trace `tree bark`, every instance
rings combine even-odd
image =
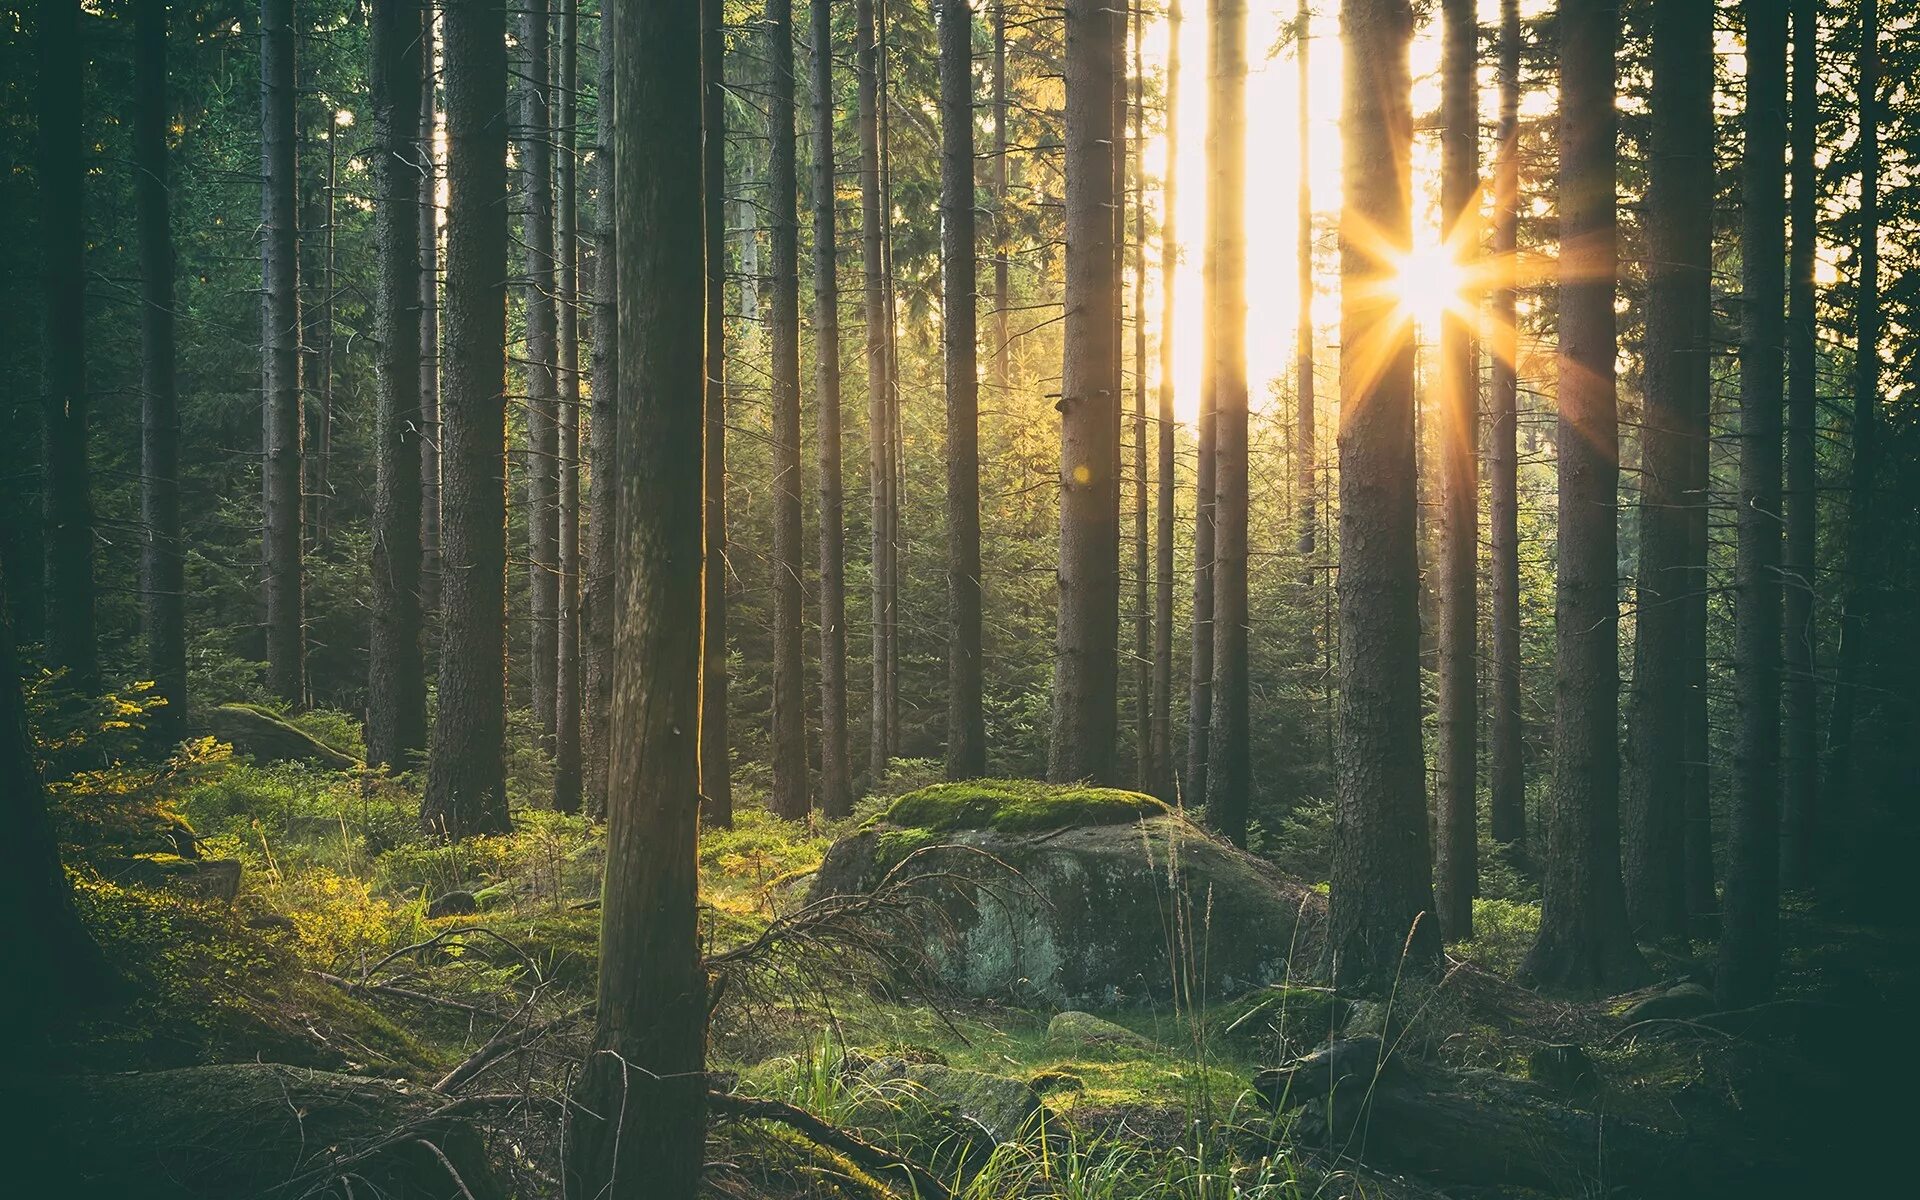
[[[983,663],[978,430],[977,307],[972,52],[973,17],[969,0],[942,0],[939,11],[939,65],[941,120],[941,266],[946,405],[948,668],[946,771],[948,779],[975,778],[987,772],[983,705]]]
[[[820,649],[821,725],[819,800],[823,813],[832,819],[846,816],[852,808],[847,721],[845,559],[840,350],[837,269],[837,199],[834,150],[833,25],[830,0],[810,0],[813,141],[812,162],[817,433],[819,440]]]
[[[554,809],[563,812],[578,812],[582,802],[581,535],[581,399],[579,349],[578,155],[576,141],[578,70],[578,0],[561,0],[558,28],[555,134],[556,164],[556,303],[558,422],[556,713],[555,720]]]
[[[618,596],[605,892],[595,1042],[574,1094],[567,1166],[569,1194],[586,1196],[631,1189],[662,1200],[692,1200],[700,1181],[706,1130],[706,987],[698,943],[699,693],[701,608],[703,431],[705,406],[702,162],[701,8],[692,4],[645,4],[624,8],[617,30],[615,134],[622,407],[628,412],[619,434]],[[775,29],[790,33],[775,4]]]
[[[1162,183],[1162,211],[1160,261],[1162,305],[1158,344],[1156,537],[1152,731],[1154,771],[1148,790],[1169,804],[1179,799],[1173,755],[1171,719],[1173,668],[1174,583],[1176,498],[1176,411],[1173,372],[1176,261],[1178,248],[1176,220],[1178,157],[1178,100],[1180,85],[1180,40],[1183,15],[1180,0],[1171,0],[1167,9],[1168,49],[1165,90],[1166,163]]]
[[[1214,673],[1210,714],[1206,801],[1208,825],[1235,845],[1245,846],[1250,781],[1247,578],[1249,541],[1248,402],[1245,343],[1246,335],[1245,142],[1246,0],[1214,0],[1210,7],[1209,120],[1210,173],[1208,190],[1206,279],[1207,349],[1214,398],[1215,470],[1212,634]]]
[[[1489,513],[1491,564],[1492,676],[1489,745],[1489,825],[1493,841],[1511,846],[1525,840],[1524,741],[1520,684],[1520,657],[1517,411],[1518,407],[1517,244],[1519,103],[1522,38],[1518,0],[1501,0],[1500,103],[1492,239],[1495,272],[1490,317],[1492,335],[1489,410]]]
[[[1561,0],[1559,8],[1561,254],[1559,270],[1558,435],[1555,769],[1540,931],[1521,968],[1521,978],[1537,987],[1566,992],[1619,990],[1642,979],[1646,969],[1629,928],[1620,871],[1617,624],[1619,615],[1617,549],[1618,425],[1616,383],[1616,50],[1619,16],[1616,0]]]
[[[1067,0],[1065,68],[1066,269],[1064,303],[1060,498],[1059,599],[1048,775],[1054,781],[1118,782],[1114,755],[1117,720],[1118,548],[1118,448],[1120,384],[1115,340],[1120,289],[1115,252],[1115,95],[1124,43],[1125,13],[1092,0]]]
[[[730,743],[728,728],[726,430],[726,158],[727,149],[724,12],[718,0],[707,0],[702,15],[703,113],[702,170],[703,174],[706,265],[705,341],[706,346],[703,545],[707,567],[701,580],[705,629],[702,658],[700,777],[703,824],[726,829],[733,824]]]
[[[379,353],[376,383],[376,468],[366,741],[368,763],[406,770],[427,744],[427,712],[419,589],[421,560],[420,331],[422,293],[419,279],[420,187],[431,168],[420,157],[419,129],[424,83],[420,62],[425,9],[419,0],[383,0],[371,11],[370,38],[376,248],[375,338]]]
[[[142,416],[141,500],[143,532],[140,569],[141,621],[146,667],[165,706],[148,716],[148,736],[155,747],[168,752],[185,735],[188,715],[183,548],[181,529],[175,321],[175,254],[171,228],[170,171],[165,138],[169,114],[166,0],[140,0],[135,9],[133,134],[135,198],[142,282],[141,335]]]
[[[614,569],[617,493],[616,455],[619,408],[617,300],[618,268],[612,116],[615,102],[614,55],[618,27],[619,5],[604,5],[598,42],[595,165],[596,270],[590,365],[592,385],[588,455],[590,460],[587,565],[583,607],[584,665],[583,788],[586,811],[599,818],[607,812],[608,721],[612,703]]]
[[[1782,744],[1781,885],[1796,890],[1808,885],[1818,781],[1816,648],[1817,494],[1816,440],[1818,415],[1814,269],[1818,238],[1815,150],[1817,145],[1819,54],[1818,6],[1811,0],[1795,0],[1792,5],[1791,226],[1785,451],[1786,544],[1783,568],[1784,604],[1785,732]]]
[[[430,830],[455,838],[509,828],[504,772],[505,706],[506,345],[508,73],[504,1],[487,0],[446,8],[443,19],[449,195],[447,221],[443,395],[443,571],[437,719],[433,728],[423,821]]]
[[[1328,934],[1331,972],[1336,983],[1390,981],[1404,966],[1420,974],[1438,965],[1441,941],[1435,924],[1418,688],[1419,625],[1412,340],[1410,326],[1397,310],[1390,287],[1396,261],[1411,243],[1409,163],[1412,135],[1408,54],[1414,19],[1406,0],[1342,0],[1344,48],[1339,462],[1341,567],[1339,577],[1341,710]]]
[[[884,780],[892,753],[886,701],[888,662],[885,614],[887,603],[887,556],[891,535],[888,527],[891,437],[887,429],[889,361],[888,311],[886,302],[878,127],[878,48],[873,0],[856,0],[856,65],[862,225],[862,252],[868,396],[869,467],[871,499],[871,653],[869,788],[877,788]]]
[[[994,346],[991,382],[997,397],[1005,398],[1011,385],[1009,220],[1007,210],[1009,175],[1008,130],[1007,0],[993,0],[992,101],[993,136]]]
[[[1686,934],[1685,853],[1689,597],[1701,584],[1690,556],[1695,454],[1704,450],[1710,365],[1712,173],[1712,13],[1699,5],[1664,0],[1654,8],[1652,126],[1647,233],[1650,249],[1636,597],[1635,659],[1622,816],[1622,868],[1629,915],[1636,932],[1655,940]]]
[[[420,250],[420,355],[421,547],[421,602],[425,620],[436,620],[440,607],[441,548],[439,283],[438,156],[436,145],[436,35],[431,4],[425,6],[421,53],[422,86],[421,121],[419,132],[420,194],[418,243]]]
[[[556,724],[558,649],[558,411],[553,174],[553,134],[550,99],[549,0],[530,0],[520,12],[518,126],[517,166],[520,184],[521,241],[524,247],[524,288],[527,494],[528,512],[528,588],[531,630],[529,645],[533,711],[543,747],[553,749]]]
[[[770,153],[768,211],[772,265],[769,313],[773,423],[774,515],[772,579],[774,597],[771,809],[785,819],[803,819],[810,806],[806,737],[803,629],[802,492],[799,341],[795,82],[791,0],[769,0],[766,13],[766,54],[770,69],[769,94]]]
[[[1314,282],[1311,162],[1310,51],[1312,12],[1307,0],[1300,0],[1294,22],[1297,79],[1298,131],[1296,246],[1296,304],[1295,351],[1296,417],[1293,452],[1297,484],[1299,523],[1297,546],[1301,560],[1303,599],[1311,598],[1315,573],[1313,561],[1317,538],[1316,399],[1314,371],[1313,319]],[[1313,638],[1304,639],[1310,656]]]
[[[1153,628],[1151,542],[1149,519],[1149,495],[1152,485],[1148,462],[1146,278],[1146,222],[1144,165],[1145,131],[1145,76],[1142,51],[1143,5],[1131,4],[1133,70],[1131,184],[1133,193],[1132,282],[1134,320],[1133,325],[1134,606],[1135,628],[1133,655],[1136,712],[1135,727],[1136,761],[1135,786],[1144,793],[1153,791],[1157,774],[1153,726],[1152,632]]]
[[[1778,955],[1781,650],[1782,351],[1785,290],[1784,177],[1787,119],[1787,18],[1784,6],[1753,0],[1745,4],[1747,81],[1744,124],[1740,376],[1740,463],[1735,591],[1734,676],[1733,815],[1715,987],[1722,1008],[1745,1007],[1769,998]]]
[[[1442,500],[1441,591],[1439,609],[1436,903],[1441,935],[1449,942],[1473,937],[1473,901],[1478,892],[1477,752],[1478,738],[1477,616],[1479,351],[1476,325],[1477,297],[1463,292],[1442,307],[1439,373],[1439,448]],[[1478,84],[1475,67],[1479,32],[1474,0],[1445,0],[1443,62],[1442,241],[1470,279],[1478,260]]]
[[[292,0],[261,0],[262,268],[262,540],[268,689],[288,706],[305,703],[302,561],[303,533],[299,275],[296,206],[294,34]],[[57,626],[50,622],[50,643],[57,635]]]

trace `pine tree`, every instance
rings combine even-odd
[[[728,538],[725,440],[727,387],[726,362],[726,155],[727,145],[724,14],[720,3],[710,3],[702,9],[703,143],[702,160],[707,267],[705,324],[706,358],[703,545],[707,565],[702,582],[704,624],[700,729],[702,820],[707,825],[728,829],[733,823],[728,704],[728,620],[726,556]]]
[[[1815,152],[1818,132],[1819,28],[1814,0],[1792,0],[1791,189],[1785,469],[1786,538],[1782,577],[1784,588],[1785,731],[1782,743],[1782,784],[1780,866],[1782,887],[1799,890],[1809,882],[1810,850],[1817,799],[1818,770],[1816,653],[1817,439],[1815,267],[1818,237]]]
[[[302,554],[303,539],[301,386],[299,364],[301,348],[294,116],[295,98],[293,0],[261,0],[262,288],[262,536],[268,688],[285,704],[297,706],[305,703]],[[58,629],[50,622],[50,642],[58,642]]]
[[[1489,745],[1489,821],[1491,838],[1501,844],[1516,844],[1525,839],[1524,738],[1521,707],[1517,417],[1518,413],[1517,246],[1519,171],[1519,112],[1522,35],[1518,0],[1502,0],[1499,60],[1500,100],[1491,249],[1496,269],[1489,316],[1492,333],[1489,408],[1489,522],[1491,561],[1492,682]]]
[[[554,809],[570,813],[579,810],[582,797],[581,735],[582,681],[580,591],[581,585],[581,379],[579,353],[578,157],[576,146],[578,63],[578,0],[561,0],[555,61],[557,69],[554,130],[556,161],[556,306],[558,419],[557,472],[556,635]]]
[[[1158,353],[1156,473],[1156,534],[1152,736],[1155,773],[1148,790],[1170,804],[1178,799],[1172,743],[1172,710],[1176,484],[1176,412],[1173,370],[1176,259],[1178,247],[1176,221],[1178,157],[1178,99],[1180,88],[1180,38],[1183,15],[1180,0],[1171,0],[1167,10],[1168,46],[1165,91],[1166,166],[1162,184],[1160,267],[1162,301]]]
[[[830,0],[811,0],[813,142],[812,153],[816,392],[816,420],[819,449],[820,642],[821,730],[819,800],[823,813],[833,819],[851,812],[852,796],[847,723],[847,662],[841,388],[837,263],[837,198],[834,151],[833,26]]]
[[[591,323],[588,530],[586,577],[583,592],[583,789],[586,808],[594,817],[606,814],[609,717],[612,703],[614,566],[618,479],[615,468],[618,422],[617,233],[614,222],[615,189],[612,117],[615,103],[614,46],[617,40],[619,5],[603,5],[596,64],[595,219],[595,290]]]
[[[525,329],[523,373],[526,395],[526,484],[528,544],[529,647],[533,713],[544,746],[551,750],[556,726],[558,653],[559,427],[558,419],[556,273],[554,241],[553,146],[550,77],[549,0],[529,0],[520,13],[518,45],[523,58],[519,65],[517,163],[520,188],[521,242],[524,248],[523,310]]]

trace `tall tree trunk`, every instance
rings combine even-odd
[[[1157,391],[1155,617],[1154,621],[1152,730],[1154,775],[1147,783],[1151,792],[1170,804],[1178,800],[1172,745],[1171,713],[1172,697],[1176,491],[1176,414],[1173,368],[1177,250],[1178,100],[1180,84],[1180,40],[1183,15],[1180,0],[1171,0],[1167,9],[1168,43],[1165,90],[1166,162],[1163,175],[1160,262],[1162,308],[1159,329]]]
[[[433,729],[423,820],[428,829],[455,838],[509,828],[504,772],[505,706],[506,345],[508,73],[504,0],[478,0],[445,9],[443,19],[449,190],[444,298],[445,358],[443,377],[443,575],[437,718]]]
[[[1879,603],[1875,581],[1883,539],[1876,525],[1876,493],[1881,455],[1879,320],[1880,151],[1881,121],[1878,0],[1862,0],[1858,56],[1860,166],[1855,329],[1855,364],[1852,382],[1851,443],[1852,454],[1842,608],[1833,700],[1829,717],[1826,770],[1823,790],[1836,810],[1830,823],[1838,841],[1853,837],[1859,806],[1852,796],[1855,728],[1867,672],[1865,646]],[[1826,860],[1844,861],[1844,855],[1825,855]]]
[[[1209,116],[1210,169],[1206,233],[1207,349],[1215,408],[1215,470],[1212,634],[1214,678],[1212,692],[1206,800],[1208,825],[1235,844],[1244,846],[1250,783],[1247,575],[1249,542],[1248,399],[1245,344],[1246,332],[1245,148],[1246,0],[1213,0],[1210,13]]]
[[[555,725],[554,807],[560,812],[578,812],[582,797],[581,735],[582,681],[580,593],[581,589],[581,401],[579,343],[578,155],[576,141],[578,66],[578,0],[562,0],[558,28],[555,134],[556,147],[556,263],[558,427],[556,708]]]
[[[1058,629],[1053,681],[1048,778],[1058,781],[1116,782],[1118,583],[1118,447],[1120,391],[1115,344],[1120,287],[1115,252],[1115,89],[1120,75],[1125,29],[1124,11],[1090,0],[1066,0],[1066,257],[1061,443]]]
[[[899,624],[901,521],[904,504],[904,440],[899,378],[897,287],[894,253],[891,115],[894,103],[891,67],[892,59],[887,0],[878,0],[876,22],[881,55],[878,66],[878,100],[879,190],[882,213],[888,215],[882,226],[882,268],[886,343],[886,405],[887,469],[885,528],[885,602],[883,606],[885,649],[884,689],[886,748],[889,760],[900,754],[899,686]]]
[[[837,199],[833,137],[835,96],[832,75],[833,24],[830,0],[811,0],[813,154],[812,164],[817,432],[819,439],[820,648],[821,730],[819,801],[825,816],[840,818],[851,812],[852,797],[847,726],[845,559],[839,310],[837,271]]]
[[[370,41],[377,264],[375,312],[378,359],[376,410],[376,487],[371,571],[373,606],[369,646],[369,684],[365,731],[368,763],[405,770],[427,743],[427,721],[420,599],[421,532],[419,193],[424,174],[419,136],[423,83],[420,61],[425,9],[420,0],[382,0],[371,12]]]
[[[1153,681],[1151,672],[1153,616],[1149,498],[1152,483],[1148,464],[1147,361],[1147,326],[1145,317],[1146,227],[1144,159],[1145,137],[1145,78],[1142,47],[1143,5],[1137,1],[1131,5],[1133,71],[1131,176],[1133,195],[1132,279],[1134,375],[1133,379],[1134,519],[1134,636],[1136,788],[1151,793],[1157,776],[1152,714]]]
[[[888,309],[886,304],[878,124],[878,55],[874,0],[856,0],[856,62],[866,348],[871,516],[871,658],[869,788],[878,788],[884,781],[891,755],[886,698],[888,663],[885,613],[887,602],[886,562],[891,535],[888,526],[891,437],[887,430],[889,359]]]
[[[1203,806],[1208,793],[1208,762],[1212,705],[1215,595],[1216,489],[1217,461],[1216,421],[1217,387],[1213,354],[1203,351],[1196,428],[1197,451],[1193,590],[1186,770],[1182,798],[1184,805]],[[1213,275],[1209,265],[1203,280],[1203,306],[1205,314],[1213,313]],[[1219,167],[1211,145],[1207,148],[1209,175]],[[1208,18],[1215,18],[1210,0]],[[1210,231],[1207,244],[1211,255]]]
[[[727,150],[724,11],[718,0],[706,0],[702,12],[703,116],[702,168],[706,256],[705,342],[706,346],[703,544],[706,566],[702,579],[704,629],[702,661],[700,779],[703,823],[725,829],[733,824],[728,708],[726,551],[727,545],[726,466],[725,441],[727,386],[725,350],[726,330],[726,154]]]
[[[997,397],[1004,400],[1010,387],[1010,263],[1009,254],[1010,224],[1007,211],[1009,175],[1008,135],[1007,0],[993,0],[992,99],[993,138],[994,302],[994,347],[991,382]]]
[[[769,92],[770,153],[768,206],[772,265],[769,321],[773,423],[774,513],[772,579],[775,602],[772,716],[772,785],[769,803],[775,813],[790,820],[805,817],[809,807],[803,643],[802,483],[800,410],[795,79],[791,0],[769,0],[766,12],[766,54],[770,69]]]
[[[1336,833],[1330,882],[1329,941],[1332,975],[1338,984],[1393,978],[1403,965],[1420,974],[1438,964],[1441,938],[1435,925],[1418,688],[1418,640],[1413,359],[1411,329],[1390,298],[1393,262],[1411,243],[1410,159],[1412,132],[1408,54],[1414,19],[1406,0],[1343,0],[1344,65],[1339,455],[1341,568],[1339,576],[1341,721],[1337,758]]]
[[[1691,557],[1695,456],[1705,450],[1709,360],[1712,212],[1712,9],[1677,0],[1664,0],[1654,7],[1652,121],[1647,232],[1649,243],[1645,395],[1640,492],[1634,678],[1629,717],[1627,771],[1622,800],[1622,869],[1632,927],[1651,939],[1670,939],[1686,934],[1685,829],[1690,596],[1701,584]]]
[[[1783,756],[1780,870],[1782,887],[1799,890],[1807,885],[1818,783],[1815,583],[1816,579],[1817,497],[1816,439],[1818,412],[1814,269],[1818,237],[1815,152],[1817,144],[1819,53],[1817,6],[1812,0],[1795,0],[1792,6],[1791,225],[1792,232],[1787,360],[1784,606],[1785,723]]]
[[[422,92],[419,159],[421,166],[418,240],[420,249],[420,355],[421,545],[421,592],[423,613],[428,620],[436,619],[440,606],[441,549],[439,284],[438,153],[435,144],[437,70],[435,60],[436,34],[431,4],[425,6],[421,54]]]
[[[1518,399],[1517,245],[1519,105],[1522,38],[1518,0],[1501,0],[1499,133],[1495,169],[1492,250],[1496,271],[1489,318],[1493,336],[1489,406],[1489,510],[1492,606],[1492,677],[1489,749],[1489,823],[1492,840],[1507,845],[1524,841],[1526,826],[1520,672],[1517,403]]]
[[[618,480],[616,464],[619,407],[617,300],[618,268],[612,116],[615,104],[614,51],[618,37],[619,5],[603,5],[598,45],[595,162],[595,290],[591,329],[592,396],[590,418],[587,573],[584,590],[583,617],[584,662],[583,789],[586,808],[594,816],[606,815],[609,722],[612,703],[614,596]]]
[[[302,555],[302,432],[300,382],[300,317],[294,121],[295,99],[293,0],[261,0],[262,272],[263,513],[262,538],[269,690],[288,706],[305,703]],[[50,622],[50,642],[57,628]]]
[[[1559,0],[1561,254],[1559,270],[1558,436],[1555,769],[1540,930],[1520,972],[1523,980],[1559,991],[1619,990],[1640,981],[1646,970],[1628,923],[1620,870],[1617,625],[1619,613],[1617,550],[1618,427],[1616,383],[1616,49],[1619,15],[1616,0]]]
[[[174,306],[176,261],[171,229],[170,174],[165,136],[169,116],[166,0],[139,0],[135,8],[133,143],[141,276],[142,474],[141,621],[146,667],[165,706],[148,717],[148,735],[157,749],[170,750],[186,733],[188,710],[183,553],[179,499],[179,437]]]
[[[1781,649],[1782,356],[1785,289],[1784,177],[1787,119],[1787,18],[1784,6],[1759,0],[1745,3],[1747,80],[1744,123],[1740,378],[1740,464],[1735,592],[1734,677],[1733,816],[1716,983],[1716,995],[1728,1008],[1760,1003],[1770,995],[1778,953]]]
[[[320,244],[317,253],[320,279],[318,289],[319,311],[315,324],[316,407],[314,444],[307,455],[309,508],[308,533],[314,547],[324,547],[328,540],[327,513],[333,490],[330,476],[334,423],[334,353],[337,280],[335,255],[336,199],[338,182],[337,135],[338,126],[335,105],[330,98],[321,113],[324,131],[325,169],[320,179],[318,211]]]
[[[978,438],[977,302],[972,53],[973,18],[969,0],[942,0],[939,12],[941,135],[941,265],[946,405],[948,665],[946,772],[949,779],[967,779],[986,774],[986,754],[983,706],[983,657]]]
[[[532,707],[543,746],[551,750],[556,726],[558,643],[558,392],[556,372],[556,329],[553,181],[553,135],[550,101],[549,0],[530,0],[520,12],[519,139],[516,164],[519,171],[525,280],[524,285],[527,501]]]
[[[1311,114],[1310,51],[1312,11],[1307,0],[1300,0],[1294,20],[1297,78],[1298,131],[1296,249],[1296,300],[1298,309],[1295,332],[1296,419],[1293,450],[1298,490],[1299,525],[1297,543],[1303,575],[1303,598],[1311,598],[1315,571],[1313,563],[1317,534],[1316,404],[1312,309],[1315,290],[1313,268],[1313,218],[1311,176]],[[1311,635],[1305,641],[1310,650]]]
[[[1449,299],[1442,312],[1438,381],[1439,449],[1442,501],[1438,684],[1438,798],[1436,862],[1436,902],[1441,934],[1449,941],[1473,936],[1472,902],[1478,891],[1477,802],[1478,429],[1479,357],[1474,312],[1476,297],[1463,294]],[[1478,82],[1475,68],[1479,30],[1474,0],[1444,0],[1442,240],[1470,278],[1478,255]]]
[[[584,1196],[626,1192],[666,1200],[693,1200],[702,1171],[706,1129],[706,985],[698,938],[699,707],[701,596],[704,401],[704,255],[702,186],[702,5],[642,4],[623,8],[616,33],[616,145],[621,402],[628,415],[619,432],[618,597],[606,868],[594,1047],[575,1090],[567,1172],[569,1193]]]

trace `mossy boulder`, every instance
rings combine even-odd
[[[1056,1014],[1048,1023],[1047,1042],[1050,1048],[1069,1051],[1091,1049],[1145,1049],[1151,1044],[1147,1038],[1126,1027],[1082,1011],[1070,1010]]]
[[[911,1062],[891,1056],[874,1059],[860,1071],[860,1079],[872,1089],[866,1116],[870,1119],[883,1110],[922,1108],[959,1121],[982,1132],[994,1145],[1018,1139],[1041,1110],[1041,1102],[1033,1087],[1025,1080],[935,1063]]]
[[[946,914],[947,933],[929,938],[927,947],[945,983],[960,994],[1072,1008],[1105,1008],[1171,996],[1178,975],[1195,996],[1213,999],[1303,975],[1317,961],[1326,901],[1309,887],[1202,831],[1148,796],[1110,790],[989,781],[935,786],[900,798],[878,821],[832,846],[816,877],[812,897],[868,893],[897,867],[932,891]]]
[[[206,724],[213,736],[232,745],[236,753],[250,757],[259,762],[294,761],[342,771],[351,770],[361,765],[356,759],[326,744],[264,707],[247,704],[228,704],[215,707],[206,714]]]

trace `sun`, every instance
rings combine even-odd
[[[1468,270],[1450,245],[1443,243],[1413,249],[1399,261],[1394,286],[1401,315],[1426,327],[1436,324],[1443,312],[1463,310],[1467,305]]]

